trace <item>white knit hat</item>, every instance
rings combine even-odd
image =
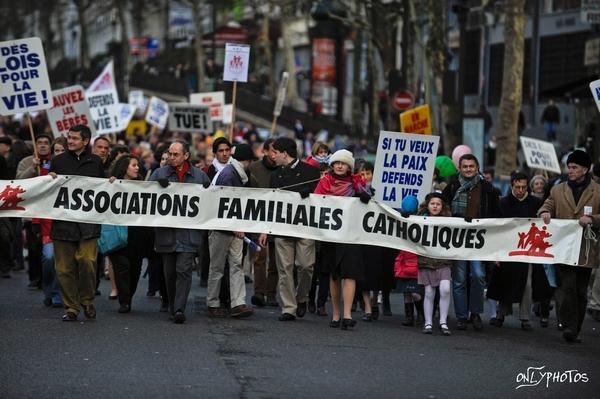
[[[352,172],[354,169],[355,161],[353,157],[353,154],[349,151],[344,149],[336,151],[333,155],[330,156],[329,161],[329,166],[333,165],[333,163],[338,162],[342,162],[350,166]]]

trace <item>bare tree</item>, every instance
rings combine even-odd
[[[203,17],[204,19],[203,11],[206,4],[205,0],[190,0],[192,4],[193,16],[196,35],[194,44],[196,56],[196,65],[198,80],[198,89],[200,93],[206,91],[206,84],[205,57],[203,43],[203,37],[204,33],[203,26]]]
[[[505,36],[502,93],[499,110],[498,119],[499,123],[496,132],[497,142],[496,173],[501,176],[509,175],[516,167],[516,158],[518,134],[517,135],[519,113],[522,105],[522,83],[524,56],[525,0],[506,0],[504,4],[505,10],[505,21],[504,32]]]
[[[79,62],[79,66],[82,68],[89,68],[90,64],[90,60],[87,27],[86,12],[89,8],[91,4],[91,0],[73,0],[77,10],[79,29],[79,51],[80,55]]]
[[[117,17],[120,25],[121,57],[121,64],[122,68],[121,72],[122,86],[124,93],[128,93],[129,89],[129,73],[131,68],[130,63],[131,65],[129,42],[129,37],[127,25],[125,17],[125,7],[127,2],[122,0],[113,0],[113,4],[117,11]]]

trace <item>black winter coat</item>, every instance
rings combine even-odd
[[[299,192],[308,188],[312,193],[317,185],[320,177],[320,173],[318,169],[300,160],[296,160],[289,165],[281,166],[274,170],[271,175],[270,184],[270,188],[283,188],[289,191]],[[293,187],[285,188],[283,187],[294,185]],[[305,184],[299,184],[299,183],[308,182]]]
[[[501,262],[499,267],[495,267],[492,272],[492,276],[487,293],[487,297],[493,299],[506,303],[520,303],[527,283],[528,268],[529,264],[525,263],[511,262]],[[531,218],[536,217],[537,211],[543,203],[539,198],[529,195],[524,201],[518,201],[511,193],[500,199],[500,216],[504,218]]]
[[[67,151],[57,156],[52,160],[50,171],[60,175],[73,175],[91,177],[105,177],[101,158],[91,153],[89,148],[79,155],[71,151]],[[54,220],[52,224],[51,233],[52,240],[73,241],[77,241],[98,238],[100,234],[101,225]]]

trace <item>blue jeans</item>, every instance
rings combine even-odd
[[[54,259],[54,248],[53,243],[48,243],[43,245],[42,252],[42,286],[45,298],[52,299],[53,303],[61,303],[59,289],[59,285],[55,270]]]
[[[452,274],[453,298],[456,316],[458,320],[467,320],[469,311],[473,314],[479,314],[483,312],[483,306],[485,282],[485,268],[481,261],[457,261],[453,267]],[[467,294],[467,272],[470,263],[470,290]]]
[[[548,141],[554,141],[556,140],[556,136],[557,124],[554,122],[545,122],[544,125]]]

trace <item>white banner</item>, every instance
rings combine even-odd
[[[250,46],[243,44],[236,44],[226,43],[224,63],[224,68],[223,81],[230,81],[247,82],[250,51]]]
[[[169,103],[169,107],[170,111],[169,116],[169,129],[173,131],[187,132],[213,133],[212,124],[210,114],[210,109],[208,106],[185,103]]]
[[[284,104],[286,98],[286,94],[289,77],[289,72],[283,71],[282,78],[278,90],[276,101],[273,112],[273,116],[280,116],[282,108]]]
[[[521,135],[520,139],[527,165],[532,169],[540,169],[549,171],[560,174],[561,170],[554,145],[550,142],[540,140],[522,136]]]
[[[157,97],[151,97],[149,102],[145,120],[150,124],[156,127],[162,131],[166,126],[169,114],[169,104],[163,100]]]
[[[0,182],[0,217],[37,217],[94,223],[238,231],[307,238],[325,241],[382,246],[406,250],[431,257],[457,260],[508,261],[539,263],[561,263],[574,265],[578,262],[583,230],[576,220],[552,219],[550,224],[544,225],[541,219],[479,219],[469,223],[460,218],[410,216],[405,218],[385,205],[374,201],[365,205],[356,198],[313,195],[303,200],[298,193],[278,190],[213,186],[205,190],[201,185],[172,183],[165,189],[155,182],[129,181],[116,181],[112,184],[105,179],[70,176],[59,176],[56,180],[47,175],[30,179]]]
[[[148,101],[147,97],[145,97],[142,90],[131,90],[128,95],[128,103],[135,106],[142,114],[145,111]]]
[[[92,92],[96,91],[109,90],[116,90],[116,83],[114,75],[113,60],[107,63],[103,70],[100,74],[92,83],[88,88],[87,91]]]
[[[223,109],[225,102],[225,95],[223,91],[217,92],[194,93],[190,94],[190,103],[194,104],[198,104],[205,105],[209,106],[211,110],[211,119],[214,121],[223,121]]]
[[[431,192],[433,173],[439,140],[439,136],[381,131],[378,144],[372,184],[376,190],[375,195],[376,199],[395,209],[400,209],[403,198],[409,196],[416,196],[420,204],[424,200],[425,196]]]
[[[92,138],[96,136],[95,126],[93,122],[83,87],[79,85],[75,85],[58,90],[52,92],[53,108],[47,110],[47,117],[55,138],[66,134],[73,125],[85,125],[89,127],[92,133]]]
[[[0,115],[10,115],[22,112],[38,111],[52,108],[51,90],[42,43],[39,37],[22,39],[0,42]]]
[[[87,91],[86,95],[89,107],[97,134],[105,134],[119,131],[119,107],[118,98],[116,95],[116,90],[108,89],[109,90],[93,91]]]

